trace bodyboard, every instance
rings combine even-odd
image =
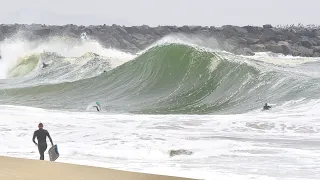
[[[58,159],[59,156],[58,147],[59,146],[55,145],[51,147],[48,152],[49,154],[50,161],[56,161],[54,160]]]

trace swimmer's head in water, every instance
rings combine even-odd
[[[100,105],[99,102],[96,102],[97,105]]]
[[[43,124],[41,123],[39,123],[38,126],[39,128],[43,128]]]

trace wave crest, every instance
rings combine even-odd
[[[232,113],[241,113],[258,109],[266,102],[271,102],[280,104],[293,99],[310,99],[319,97],[318,77],[316,78],[300,74],[290,68],[283,71],[284,66],[270,64],[222,52],[205,50],[188,45],[174,44],[157,45],[150,48],[136,58],[99,75],[88,78],[79,77],[77,81],[7,90],[7,95],[11,96],[18,95],[24,97],[36,95],[38,100],[39,106],[44,107],[48,106],[57,108],[84,109],[92,102],[99,101],[105,110],[139,113],[164,114],[174,114],[178,113],[189,114]],[[92,59],[102,58],[96,54],[89,53],[73,60],[80,63],[80,59],[88,56],[92,58],[81,66],[98,63]],[[74,71],[74,66],[59,73],[58,69],[54,68],[53,74],[65,78],[63,73]],[[28,103],[28,98],[22,98],[19,103]],[[36,80],[42,77],[36,76]],[[310,94],[315,95],[310,98]]]

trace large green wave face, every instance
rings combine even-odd
[[[279,104],[292,100],[304,98],[309,99],[319,98],[319,77],[312,77],[306,74],[297,72],[293,69],[252,60],[242,57],[220,52],[213,52],[181,44],[168,44],[153,47],[134,59],[100,75],[87,79],[62,83],[20,88],[6,88],[6,95],[1,97],[4,102],[49,108],[84,110],[91,103],[99,101],[103,110],[108,111],[154,114],[206,114],[217,113],[221,114],[234,113],[241,113],[261,108],[265,102],[275,102]],[[69,68],[56,68],[52,75],[56,75],[60,77],[65,73],[69,73],[72,66],[66,66]],[[100,59],[96,54],[93,60],[86,63],[86,67],[89,62],[97,63]],[[35,78],[46,77],[43,73]]]
[[[176,45],[158,46],[153,48],[133,61],[107,75],[119,78],[116,84],[109,83],[107,91],[111,91],[122,92],[116,99],[125,97],[124,101],[135,102],[136,111],[140,111],[144,113],[208,113],[222,109],[230,103],[231,104],[230,98],[238,89],[247,77],[259,73],[249,66],[227,62],[215,53],[201,50],[184,45]],[[120,88],[124,85],[130,88]],[[141,103],[136,105],[137,101]],[[125,89],[125,93],[121,90]]]

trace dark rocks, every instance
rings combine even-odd
[[[274,53],[280,53],[286,55],[292,54],[291,53],[292,51],[290,47],[289,43],[288,43],[284,41],[281,41],[276,44],[269,44],[266,46],[268,50]]]
[[[299,37],[293,33],[291,32],[286,31],[286,32],[283,33],[284,40],[289,40],[293,42],[294,43],[298,42],[299,41]]]
[[[297,45],[293,45],[292,48],[293,52],[292,50],[292,55],[295,56],[311,57],[314,57],[314,51],[315,50],[311,49],[301,46]]]
[[[222,27],[222,34],[223,34],[225,38],[238,37],[243,37],[249,32],[244,28],[239,27],[237,26],[233,26],[227,25]]]
[[[259,39],[260,39],[260,43],[265,43],[269,41],[277,41],[278,39],[278,38],[275,32],[271,29],[264,29],[264,30],[260,36]]]
[[[169,153],[170,158],[171,157],[179,155],[191,155],[194,153],[192,151],[181,149],[177,150],[170,150]]]
[[[5,38],[5,36],[3,32],[2,31],[1,29],[0,31],[0,41],[3,41]]]
[[[249,48],[244,48],[242,49],[237,49],[235,52],[235,54],[239,55],[252,56],[256,54]]]
[[[320,57],[320,53],[318,52],[314,52],[313,57]]]
[[[49,28],[42,28],[40,29],[35,30],[34,29],[33,34],[40,36],[49,36],[51,32],[51,29]]]
[[[263,30],[264,29],[260,27],[250,26],[244,26],[243,28],[247,30],[248,33],[253,34],[261,34],[261,33]]]
[[[270,29],[274,27],[270,24],[265,24],[267,25],[263,25],[263,28],[267,28],[265,29],[270,28]]]
[[[259,43],[260,39],[248,37],[244,38],[247,42],[248,45],[251,45]]]
[[[244,53],[245,55],[249,55],[252,56],[256,54],[249,48],[244,48]]]
[[[253,44],[255,45],[251,45],[250,48],[251,49],[253,50],[251,51],[258,52],[266,52],[267,50],[266,46],[263,44]]]
[[[71,24],[61,26],[55,25],[51,26],[40,24],[29,24],[31,25],[18,24],[6,25],[2,24],[0,27],[0,41],[12,37],[18,33],[30,41],[37,40],[45,41],[49,36],[65,36],[73,38],[88,38],[96,40],[104,46],[108,48],[115,48],[127,52],[135,53],[140,51],[151,45],[162,38],[169,35],[176,37],[185,36],[193,42],[199,43],[201,45],[205,44],[208,47],[217,47],[222,50],[228,51],[232,53],[246,55],[253,55],[257,52],[264,52],[268,51],[276,53],[280,53],[286,55],[314,57],[320,57],[320,28],[314,27],[289,27],[285,28],[275,27],[269,24],[263,25],[262,27],[252,26],[247,26],[241,27],[237,26],[227,25],[220,27],[184,26],[180,27],[174,26],[166,26],[150,27],[146,25],[128,27],[116,25],[79,26]]]
[[[314,46],[313,48],[314,52],[316,52],[320,53],[320,46]]]
[[[307,48],[311,48],[312,47],[312,43],[310,41],[306,40],[301,40],[300,42],[300,46],[301,45]]]
[[[306,36],[310,38],[315,38],[317,35],[317,31],[315,30],[305,29],[301,29],[297,31],[296,34],[300,36]]]

